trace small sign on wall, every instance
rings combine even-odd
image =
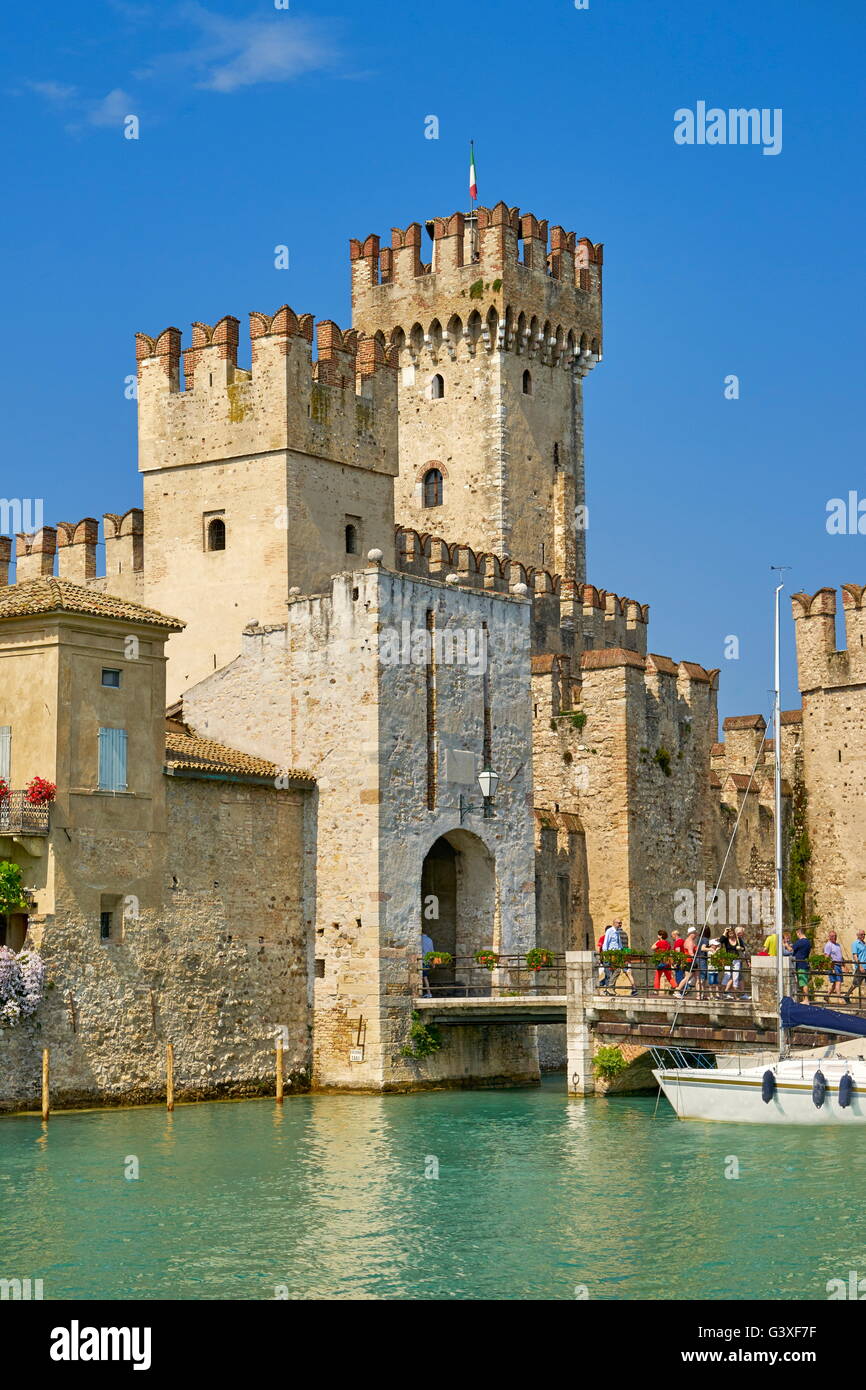
[[[364,1049],[361,1045],[356,1047],[352,1047],[349,1052],[349,1058],[350,1062],[363,1062],[364,1058]]]

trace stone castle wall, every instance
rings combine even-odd
[[[159,835],[76,829],[69,841],[61,828],[53,834],[56,913],[31,919],[30,938],[44,956],[52,986],[35,1016],[11,1030],[0,1029],[0,1109],[18,1109],[39,1104],[42,1048],[50,1048],[52,1106],[141,1103],[164,1098],[166,1043],[173,1042],[177,1099],[273,1093],[275,1077],[275,1037],[284,1028],[286,1085],[305,1088],[311,1073],[310,1012],[312,916],[305,894],[305,793],[238,784],[166,777],[167,826]],[[133,883],[138,890],[113,940],[100,941],[99,909],[105,889],[117,894]]]

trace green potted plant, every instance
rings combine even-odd
[[[438,950],[433,950],[426,953],[423,958],[424,965],[428,967],[441,967],[450,966],[453,962],[453,956],[446,951]]]
[[[527,953],[526,960],[527,968],[531,971],[537,971],[543,968],[551,967],[554,963],[554,953],[550,949],[537,947],[532,949]]]
[[[474,958],[476,963],[489,971],[493,971],[499,963],[499,955],[491,949],[483,949],[476,952]]]

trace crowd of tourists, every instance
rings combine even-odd
[[[682,998],[690,995],[697,999],[731,997],[748,1000],[748,978],[744,966],[752,954],[778,956],[778,932],[771,932],[760,945],[748,941],[744,926],[730,926],[720,931],[705,925],[673,931],[660,930],[650,949],[654,971],[653,990]],[[815,963],[816,948],[804,928],[798,927],[793,937],[791,931],[782,932],[782,952],[791,958],[802,1003],[814,998],[816,984],[825,980],[827,1000],[840,999],[849,1004],[855,991],[859,1007],[866,979],[866,930],[858,931],[851,950],[851,960],[846,962],[836,932],[831,929]],[[598,991],[609,995],[622,992],[624,985],[632,995],[639,993],[633,974],[637,962],[620,919],[606,927],[598,939]],[[847,965],[853,966],[846,991],[844,987]]]

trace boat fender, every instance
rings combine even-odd
[[[847,1071],[841,1078],[839,1086],[839,1104],[841,1108],[846,1108],[850,1106],[851,1102],[852,1094],[855,1088],[853,1076]]]
[[[819,1068],[816,1072],[813,1079],[812,1094],[813,1103],[818,1108],[822,1108],[826,1094],[827,1088],[827,1084],[825,1076]]]
[[[768,1069],[763,1074],[761,1090],[762,1099],[765,1103],[769,1103],[774,1097],[776,1090],[776,1078],[772,1070]]]

